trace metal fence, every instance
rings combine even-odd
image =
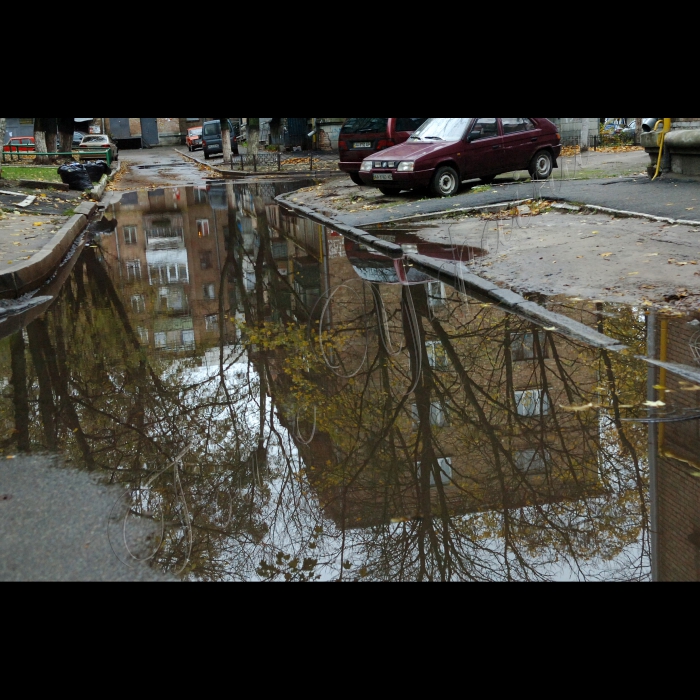
[[[3,148],[2,153],[2,163],[22,162],[27,159],[36,159],[36,157],[62,157],[81,160],[86,157],[95,158],[101,160],[106,160],[108,165],[111,167],[113,158],[111,149],[90,151],[70,152],[56,152],[46,153],[27,150],[27,146],[14,146],[8,145]]]

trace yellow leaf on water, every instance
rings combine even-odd
[[[666,406],[666,403],[662,401],[658,401],[654,402],[650,401],[646,401],[644,405],[645,407],[654,408],[661,408]]]
[[[636,276],[640,275],[640,272],[632,272],[631,274],[630,272],[628,276]]]
[[[592,402],[588,404],[583,406],[566,406],[560,405],[561,409],[568,412],[584,412],[590,410],[592,410],[596,408]]]

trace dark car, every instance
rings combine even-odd
[[[219,154],[223,154],[223,144],[221,124],[218,120],[204,122],[202,129],[202,149],[204,153],[205,159],[209,160],[214,155]],[[233,125],[229,120],[229,132],[231,140],[232,152],[236,154],[237,150],[236,132]]]
[[[73,135],[72,146],[75,148],[79,147],[83,141],[83,140],[87,134],[83,133],[84,132],[75,131]]]
[[[550,177],[561,152],[561,137],[555,124],[545,118],[431,118],[404,143],[365,159],[362,164],[360,174],[363,184],[376,187],[388,195],[402,191],[429,188],[434,195],[446,197],[456,194],[464,180],[478,179],[489,185],[499,174],[527,169],[534,180],[545,180]]]
[[[341,130],[339,142],[340,169],[348,174],[353,181],[359,185],[363,184],[359,174],[362,161],[371,154],[378,152],[403,143],[425,122],[428,118],[348,118]]]

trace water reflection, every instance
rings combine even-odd
[[[632,349],[625,355],[594,349],[470,298],[443,281],[423,276],[405,262],[386,259],[319,225],[281,209],[274,197],[290,185],[266,184],[129,192],[107,212],[110,222],[95,248],[85,249],[54,305],[25,330],[1,342],[3,449],[62,449],[75,463],[130,487],[131,515],[155,519],[163,539],[153,559],[157,565],[194,579],[215,580],[548,580],[559,579],[646,580],[652,576],[652,547],[671,553],[681,545],[656,537],[667,514],[650,499],[648,448],[652,444],[654,487],[665,494],[670,462],[697,468],[698,423],[649,427],[626,419],[649,414],[644,405],[660,379],[633,356],[645,353],[649,323],[641,311],[566,299],[549,306],[618,338]],[[465,260],[481,251],[440,247],[421,254]],[[697,407],[698,393],[687,391],[683,398]]]

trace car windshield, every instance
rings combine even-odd
[[[431,118],[411,136],[410,141],[457,141],[462,139],[469,125],[473,118]]]
[[[389,118],[349,118],[341,130],[342,134],[382,133],[388,132],[388,122]]]
[[[190,134],[193,136],[197,136],[202,134],[202,128],[198,128],[196,129],[192,129],[190,130]]]
[[[210,136],[214,136],[219,135],[220,131],[221,131],[219,123],[211,123],[213,124],[208,124],[204,127],[203,131],[204,135]]]

